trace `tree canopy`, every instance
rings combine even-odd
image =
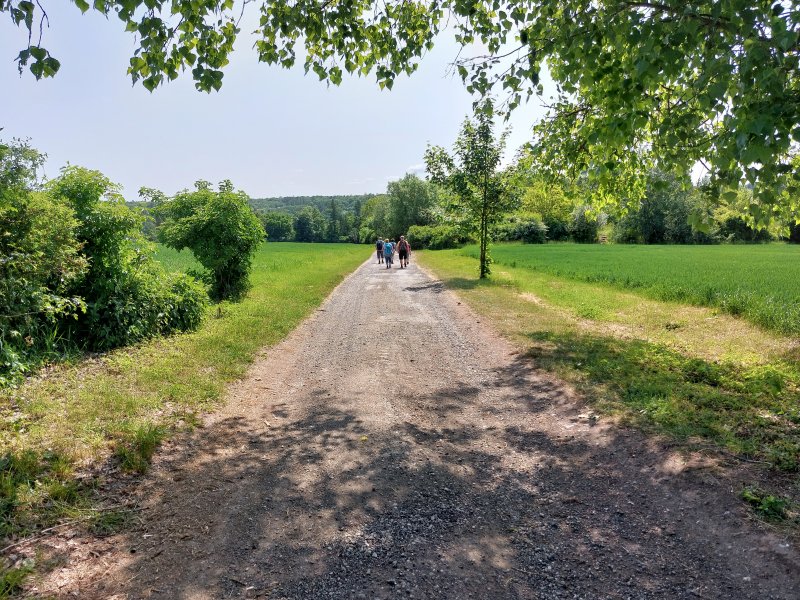
[[[482,96],[501,89],[508,109],[543,91],[539,75],[546,65],[557,86],[557,95],[550,103],[550,116],[538,126],[533,152],[547,171],[557,177],[584,172],[597,181],[598,198],[616,186],[643,187],[642,175],[655,165],[686,173],[698,161],[704,161],[723,193],[735,194],[734,188],[745,182],[756,190],[748,212],[761,224],[776,216],[797,215],[800,173],[791,161],[800,143],[800,3],[796,0],[560,0],[429,0],[425,1],[323,0],[261,0],[255,49],[261,62],[292,68],[301,55],[306,70],[331,83],[340,84],[344,73],[374,74],[380,87],[391,87],[397,75],[413,73],[439,34],[452,35],[464,47],[454,63],[468,90]],[[127,72],[150,90],[188,70],[201,91],[219,90],[243,13],[251,2],[216,0],[73,0],[77,8],[117,16],[137,41]],[[0,9],[32,35],[16,59],[21,70],[27,67],[37,78],[55,75],[60,65],[42,44],[42,25],[46,22],[45,3],[28,0],[0,0]]]
[[[250,288],[249,274],[252,268],[253,255],[264,238],[265,232],[260,221],[248,204],[248,196],[243,192],[234,190],[233,184],[228,180],[221,182],[216,193],[208,181],[195,181],[195,191],[184,190],[168,201],[160,205],[157,210],[165,219],[159,229],[159,238],[165,244],[179,251],[188,247],[197,259],[209,272],[210,293],[214,300],[241,300]]]

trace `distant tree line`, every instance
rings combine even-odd
[[[430,225],[438,222],[440,207],[439,189],[433,184],[412,175],[407,175],[401,179],[388,184],[386,194],[351,197],[330,196],[321,208],[317,202],[296,208],[294,212],[275,209],[258,213],[269,241],[372,243],[379,237],[396,237],[407,232],[413,226]]]
[[[648,174],[645,193],[639,202],[604,212],[593,209],[582,200],[589,193],[587,181],[558,185],[527,170],[523,159],[502,172],[507,182],[503,209],[490,225],[492,239],[498,241],[595,243],[599,241],[632,244],[690,244],[753,243],[782,240],[800,244],[800,226],[775,222],[771,228],[755,228],[747,215],[747,207],[752,201],[752,193],[743,186],[733,201],[710,200],[705,182],[687,186],[675,175],[655,169]],[[330,196],[322,210],[315,205],[296,206],[293,212],[279,210],[259,211],[258,215],[270,241],[372,243],[379,237],[409,236],[414,247],[438,249],[454,247],[477,240],[477,234],[466,220],[454,194],[445,187],[410,174],[388,184],[386,193],[346,202]],[[700,216],[706,225],[701,229],[694,224]],[[155,231],[154,222],[147,226]]]
[[[264,198],[250,198],[249,203],[255,211],[277,211],[296,214],[305,207],[312,206],[322,211],[327,210],[332,200],[336,201],[341,210],[353,213],[356,203],[364,203],[376,194],[363,194],[361,195],[328,195],[306,196],[291,196]]]

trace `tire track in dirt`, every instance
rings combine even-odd
[[[85,552],[77,553],[39,585],[39,592],[59,597],[212,599],[219,598],[689,598],[798,599],[800,567],[797,550],[790,542],[749,522],[730,485],[710,466],[684,459],[638,433],[597,422],[566,387],[544,374],[486,327],[442,285],[418,268],[385,270],[372,259],[343,282],[316,313],[282,343],[264,353],[244,379],[231,388],[226,406],[206,419],[204,427],[168,442],[136,494],[143,508],[141,527],[107,540],[85,540]]]

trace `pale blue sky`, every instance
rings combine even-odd
[[[132,87],[125,70],[135,42],[118,21],[91,12],[83,15],[71,4],[61,2],[48,5],[51,28],[45,31],[44,44],[63,64],[56,78],[37,82],[28,73],[19,78],[13,58],[25,43],[25,32],[12,26],[7,18],[0,23],[0,138],[29,137],[34,146],[49,155],[45,175],[53,177],[66,162],[98,169],[123,186],[127,199],[135,199],[140,186],[156,187],[171,194],[201,178],[215,182],[228,178],[253,197],[384,192],[387,182],[421,167],[426,143],[450,147],[465,116],[471,111],[471,99],[458,79],[447,75],[447,65],[457,53],[452,41],[442,38],[414,76],[397,80],[392,91],[380,91],[372,78],[346,78],[340,87],[328,87],[298,67],[289,71],[257,63],[248,34],[253,27],[244,25],[220,92],[209,94],[196,92],[190,77],[183,77],[150,93],[139,85]],[[514,112],[508,155],[528,139],[531,125],[544,113],[536,100]]]

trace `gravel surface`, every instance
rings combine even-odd
[[[712,465],[677,454],[662,443],[596,418],[566,386],[543,374],[419,267],[387,270],[370,260],[341,284],[321,308],[283,343],[265,352],[245,379],[231,389],[226,407],[208,418],[203,428],[168,442],[158,455],[152,472],[134,491],[143,508],[141,526],[115,538],[74,542],[70,558],[36,589],[58,597],[215,599],[260,597],[278,599],[441,598],[800,599],[800,559],[793,543],[747,519],[736,488]]]

